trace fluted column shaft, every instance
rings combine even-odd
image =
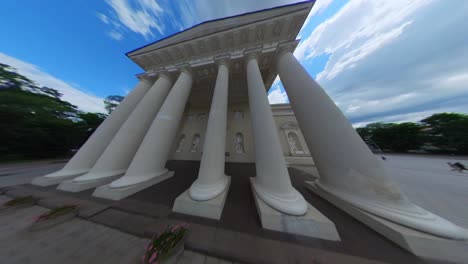
[[[192,77],[190,72],[183,70],[178,78],[153,122],[132,161],[127,171],[124,176],[110,184],[110,188],[117,188],[129,186],[140,183],[161,175],[167,172],[165,166],[171,146],[177,131],[192,85]]]
[[[381,160],[376,158],[343,114],[326,93],[310,76],[290,51],[286,51],[278,57],[277,66],[280,77],[288,96],[302,132],[320,174],[318,185],[321,189],[333,194],[357,207],[395,222],[427,232],[441,236],[460,239],[468,239],[468,233],[463,229],[442,218],[411,203],[398,187],[388,176]]]
[[[278,210],[285,213],[295,215],[303,215],[307,210],[307,205],[301,194],[300,194],[292,187],[289,175],[282,152],[276,126],[268,100],[264,83],[255,56],[249,56],[247,64],[247,76],[248,92],[255,149],[256,175],[254,179],[255,191],[258,196],[269,205]]]
[[[208,122],[199,172],[197,180],[193,183],[189,190],[190,197],[195,200],[200,201],[208,200],[217,196],[225,190],[229,179],[224,175],[225,163],[225,152],[227,121],[228,88],[229,76],[229,69],[225,63],[221,63],[218,67],[218,72]]]
[[[136,106],[142,99],[152,85],[152,82],[145,80],[141,80],[138,84],[124,99],[108,117],[103,122],[95,131],[67,164],[59,171],[48,175],[45,177],[58,177],[77,176],[88,172],[93,166],[104,151],[123,124]]]
[[[154,119],[165,99],[170,89],[172,81],[169,76],[163,74],[158,79],[144,97],[129,117],[122,126],[112,141],[90,171],[91,172],[74,179],[73,182],[80,182],[113,177],[125,173],[148,129]]]

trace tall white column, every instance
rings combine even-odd
[[[326,93],[310,76],[289,50],[279,56],[277,67],[280,77],[308,146],[320,174],[318,186],[322,189],[363,210],[409,227],[441,236],[458,239],[467,239],[468,235],[465,230],[440,217],[433,214],[413,204],[390,178],[381,160],[377,159],[369,149],[343,114]]]
[[[295,189],[292,186],[289,175],[283,155],[275,123],[268,100],[265,87],[256,58],[253,54],[248,57],[247,68],[247,76],[249,103],[250,108],[255,150],[256,176],[253,181],[256,194],[266,203],[272,207],[284,213],[295,215],[302,215],[306,213],[307,209],[307,205],[301,194]]]
[[[152,85],[152,82],[145,80],[141,80],[137,86],[131,91],[119,105],[103,122],[90,137],[86,142],[66,165],[63,169],[54,173],[44,176],[47,178],[52,178],[56,177],[61,178],[68,178],[77,176],[88,172],[104,151],[122,125],[127,119],[136,106],[142,99]]]
[[[112,188],[118,188],[130,186],[138,184],[164,174],[168,171],[165,166],[171,146],[177,131],[192,85],[192,77],[189,69],[182,69],[178,78],[153,122],[132,161],[127,171],[124,176],[112,182],[109,187]]]
[[[219,195],[225,190],[228,183],[228,177],[224,174],[225,164],[225,152],[227,121],[228,88],[229,76],[229,70],[225,61],[221,61],[218,67],[218,72],[209,117],[204,144],[200,167],[197,180],[191,186],[189,190],[189,194],[192,199],[198,201],[202,201],[209,200]]]
[[[74,179],[73,182],[77,183],[97,180],[101,180],[105,178],[121,175],[126,171],[132,160],[151,124],[168,94],[172,84],[171,78],[166,73],[161,75],[144,97],[120,129],[112,141],[90,171],[90,172]]]

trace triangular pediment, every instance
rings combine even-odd
[[[298,126],[297,124],[291,121],[288,122],[284,124],[279,128],[283,129],[288,129],[297,128]]]
[[[128,56],[132,56],[179,43],[182,42],[191,40],[219,32],[241,27],[274,18],[296,13],[305,10],[308,12],[314,3],[312,0],[307,2],[302,2],[285,6],[277,7],[265,10],[261,10],[253,12],[204,22],[180,32],[127,53]]]

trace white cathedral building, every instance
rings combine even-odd
[[[73,192],[94,189],[93,196],[114,200],[119,200],[172,177],[175,173],[165,168],[167,160],[188,160],[201,161],[197,180],[174,201],[173,211],[213,219],[220,219],[230,182],[230,175],[225,175],[225,163],[255,163],[256,176],[251,178],[251,187],[263,228],[337,241],[340,237],[333,223],[307,201],[291,184],[288,165],[315,165],[320,177],[317,181],[304,183],[314,192],[404,248],[420,256],[432,257],[443,248],[452,256],[466,256],[468,231],[412,203],[388,174],[380,159],[376,158],[323,88],[312,78],[293,54],[299,42],[296,38],[314,3],[310,1],[206,22],[127,53],[128,57],[145,71],[138,76],[138,84],[60,171],[34,179],[33,184],[44,186],[59,184],[57,189]],[[291,103],[270,106],[266,93],[278,74]]]

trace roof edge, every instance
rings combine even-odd
[[[205,24],[217,21],[221,21],[227,19],[233,18],[241,16],[253,14],[266,11],[271,10],[282,8],[290,6],[300,5],[302,4],[316,2],[316,0],[305,0],[307,1],[303,1],[295,3],[269,8],[254,11],[240,14],[211,20],[208,20],[195,25],[188,28],[165,37],[152,42],[138,48],[137,48],[125,53],[126,56],[130,58],[129,54],[131,53],[152,45],[159,42],[172,37],[183,33],[187,31]]]

